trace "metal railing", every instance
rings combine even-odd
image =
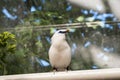
[[[86,70],[72,71],[56,72],[55,73],[51,72],[43,73],[26,74],[12,75],[0,76],[0,80],[111,80],[120,79],[120,68],[113,68],[109,69],[102,69],[90,70]]]

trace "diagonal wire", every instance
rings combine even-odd
[[[73,23],[63,24],[49,25],[33,26],[32,25],[28,27],[22,27],[26,25],[24,25],[21,27],[12,28],[8,28],[0,29],[0,31],[6,31],[4,30],[11,31],[15,31],[13,30],[17,31],[15,30],[20,31],[24,31],[26,29],[30,29],[43,30],[49,30],[51,28],[55,28],[59,29],[64,28],[76,28],[89,27],[96,25],[106,24],[110,24],[114,25],[118,23],[120,23],[120,21],[114,21],[116,22],[110,21],[103,22],[101,21],[97,21],[93,22],[85,22]]]

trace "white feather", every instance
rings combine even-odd
[[[59,69],[64,69],[68,67],[70,63],[71,59],[71,51],[70,47],[67,42],[65,38],[65,34],[61,33],[63,34],[59,33],[60,30],[56,32],[55,33],[52,37],[51,40],[51,46],[49,50],[49,60],[51,64],[51,66],[56,68]]]

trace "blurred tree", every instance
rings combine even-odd
[[[0,11],[1,9],[0,15],[0,19],[1,25],[0,23],[0,28],[8,27],[11,28],[9,27],[14,27],[19,24],[22,24],[22,20],[26,15],[27,11],[26,6],[25,6],[23,1],[22,0],[18,0],[14,1],[10,0],[6,1],[8,0],[3,0],[1,1],[0,2]]]
[[[16,46],[16,42],[15,35],[12,34],[8,32],[4,32],[0,34],[0,74],[7,74],[7,70],[6,66],[8,66],[7,63],[7,56],[8,56],[15,53]]]

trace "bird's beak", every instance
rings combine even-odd
[[[70,31],[68,28],[66,31],[66,33]]]

